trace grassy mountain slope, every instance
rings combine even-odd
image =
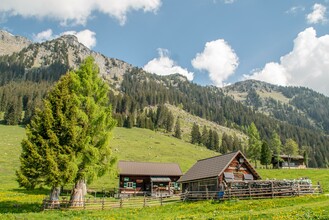
[[[160,162],[174,162],[180,165],[183,172],[190,168],[198,159],[214,156],[216,153],[205,148],[190,144],[178,139],[149,130],[136,128],[131,129],[121,128],[115,128],[113,132],[113,137],[111,143],[113,154],[118,160],[137,161]],[[0,125],[0,149],[2,153],[0,155],[0,184],[3,189],[17,188],[18,184],[15,180],[15,170],[19,168],[19,157],[21,150],[20,142],[25,136],[25,129],[17,126],[8,126]],[[114,187],[118,184],[115,178],[116,174],[109,174],[97,180],[91,187]]]

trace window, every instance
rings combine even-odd
[[[133,188],[133,182],[127,182],[127,188]]]
[[[136,183],[132,182],[125,182],[124,184],[124,188],[136,188]]]

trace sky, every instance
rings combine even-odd
[[[202,85],[212,85],[220,87],[248,79],[255,79],[278,85],[291,86],[304,86],[329,96],[329,0],[204,0],[57,0],[1,0],[0,9],[0,28],[13,34],[26,37],[35,42],[42,42],[66,34],[76,35],[81,43],[90,48],[107,56],[119,59],[152,73],[163,75],[179,73],[187,77],[190,81]]]

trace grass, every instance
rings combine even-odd
[[[27,190],[19,188],[15,178],[15,170],[19,167],[20,143],[25,134],[24,128],[16,126],[6,126],[0,125],[0,171],[0,219],[329,219],[329,196],[309,196],[279,199],[257,200],[234,200],[222,202],[212,201],[173,204],[161,207],[152,207],[141,209],[118,209],[99,211],[56,211],[44,212],[40,210],[42,199],[49,193],[48,189]],[[134,128],[132,129],[116,128],[113,133],[113,138],[111,143],[114,155],[120,159],[124,160],[147,161],[178,162],[184,172],[188,169],[199,159],[213,156],[214,153],[204,148],[192,145],[177,139],[152,131]],[[291,179],[308,176],[315,182],[320,181],[325,193],[329,193],[329,170],[323,169],[293,170],[271,170],[259,169],[258,171],[263,178]],[[112,173],[97,180],[90,187],[98,188],[103,186],[108,187],[116,186],[117,181]]]

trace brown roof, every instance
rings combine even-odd
[[[241,151],[236,151],[238,152],[234,152],[222,155],[204,159],[200,160],[198,160],[196,164],[195,164],[177,181],[180,182],[185,182],[193,180],[202,179],[220,176],[229,165],[233,159],[237,157],[239,155],[243,156],[245,160],[245,163],[247,166],[251,171],[256,178],[257,179],[261,179],[261,178],[242,153]]]
[[[135,175],[156,176],[182,176],[183,174],[181,170],[179,165],[175,163],[168,163],[146,162],[139,162],[123,161],[119,161],[118,164],[119,174],[122,175]]]

